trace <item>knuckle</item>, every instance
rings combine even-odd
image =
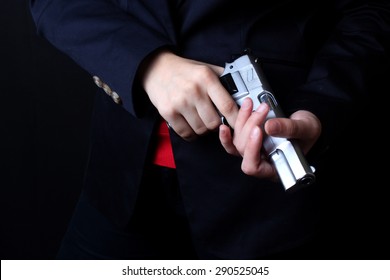
[[[194,130],[197,135],[202,135],[206,133],[207,133],[208,129],[207,127],[203,126],[199,127],[194,129]]]
[[[197,66],[197,73],[202,80],[206,82],[209,82],[214,80],[216,74],[211,70],[209,66],[201,64]]]
[[[182,87],[183,88],[183,92],[186,93],[194,94],[199,92],[199,87],[196,83],[192,82],[188,82],[188,81],[184,83]]]
[[[233,101],[235,100],[229,100],[220,105],[220,106],[219,110],[224,114],[228,114],[234,112],[234,111],[237,107],[237,104]]]
[[[252,167],[254,166],[248,164],[244,161],[243,161],[241,166],[241,170],[247,175],[248,175],[252,176],[256,174],[256,169]]]
[[[214,129],[218,128],[221,123],[221,121],[218,117],[218,119],[214,119],[209,122],[208,122],[205,124],[207,128],[207,129],[212,130],[216,130]]]
[[[194,136],[193,132],[191,132],[187,130],[183,131],[179,131],[177,132],[180,136],[181,137],[186,140],[188,141],[192,139]]]
[[[172,108],[174,107],[164,107],[159,110],[160,115],[164,117],[166,119],[173,119],[175,117],[176,113],[174,109]]]

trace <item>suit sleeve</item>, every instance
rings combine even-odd
[[[137,86],[134,81],[138,67],[144,58],[155,50],[162,47],[173,47],[175,43],[174,31],[169,10],[169,1],[143,1],[97,0],[93,1],[87,0],[30,0],[30,10],[39,34],[44,37],[58,49],[68,55],[79,65],[93,76],[97,76],[113,91],[118,94],[125,109],[134,115],[138,115],[133,101],[138,98],[133,95],[133,89]]]
[[[323,127],[323,144],[327,145],[334,141],[339,132],[351,121],[356,117],[356,113],[363,108],[373,104],[373,100],[380,100],[379,89],[386,88],[387,81],[390,77],[388,56],[390,36],[390,4],[389,0],[367,1],[333,1],[337,4],[329,14],[335,18],[335,27],[323,44],[319,47],[310,71],[307,82],[295,92],[285,103],[289,114],[300,109],[305,109],[314,112],[321,120]]]

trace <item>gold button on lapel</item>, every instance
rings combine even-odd
[[[113,91],[111,96],[115,103],[118,104],[122,104],[122,101],[119,95],[114,91]]]
[[[94,83],[100,88],[102,88],[107,95],[111,97],[116,104],[122,104],[122,101],[119,95],[114,91],[105,83],[97,76],[93,76]]]
[[[102,87],[102,82],[100,78],[96,76],[93,76],[93,79],[96,85],[100,88]]]

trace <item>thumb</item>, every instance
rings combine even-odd
[[[297,120],[293,120],[286,118],[274,118],[272,119],[267,120],[264,126],[265,131],[268,135],[276,137],[293,138],[300,138],[302,127],[297,124]]]

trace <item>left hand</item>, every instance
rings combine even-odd
[[[261,178],[277,179],[277,174],[273,165],[269,162],[261,151],[264,132],[260,127],[264,124],[265,133],[271,136],[278,137],[283,137],[289,139],[295,139],[305,155],[311,149],[321,134],[321,124],[318,118],[312,113],[308,111],[302,110],[295,112],[288,118],[275,118],[266,120],[269,109],[266,103],[262,103],[254,112],[252,99],[248,98],[243,101],[236,121],[233,135],[230,128],[225,124],[220,125],[219,135],[220,141],[225,150],[230,154],[242,157],[241,169],[245,174]]]

